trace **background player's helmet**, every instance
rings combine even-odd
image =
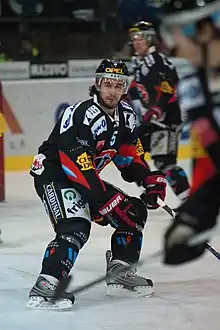
[[[196,33],[197,29],[197,25],[200,21],[209,17],[213,22],[214,25],[219,26],[220,20],[220,0],[166,0],[159,10],[159,16],[161,20],[161,35],[164,39],[168,45],[172,46],[172,40],[171,31],[173,27],[180,27],[185,35],[189,37],[194,37]]]
[[[119,60],[108,59],[104,59],[100,64],[96,70],[95,76],[96,80],[96,85],[99,89],[99,87],[103,78],[114,79],[116,79],[124,81],[125,94],[127,93],[129,85],[129,73],[128,69],[126,65],[123,61]]]
[[[154,45],[155,43],[156,37],[156,33],[155,28],[152,22],[146,21],[142,21],[135,23],[133,26],[129,28],[129,38],[131,43],[135,36],[142,36],[148,42],[149,46]]]

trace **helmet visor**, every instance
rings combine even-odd
[[[96,86],[99,88],[101,84],[103,78],[104,79],[109,79],[107,80],[111,82],[111,81],[116,80],[122,82],[124,87],[125,94],[127,94],[130,81],[128,76],[122,74],[106,73],[96,73]]]

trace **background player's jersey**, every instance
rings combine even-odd
[[[176,86],[179,79],[174,65],[170,62],[166,56],[156,51],[153,51],[146,56],[141,60],[134,57],[132,60],[132,66],[134,74],[134,79],[131,84],[129,90],[129,95],[133,107],[141,123],[141,118],[147,110],[145,109],[148,107],[147,102],[151,106],[159,106],[164,113],[163,122],[167,124],[181,124],[181,115],[179,106],[176,97]]]
[[[210,81],[212,81],[209,87],[210,92],[208,92],[206,74],[205,70],[202,69],[197,72],[182,78],[179,83],[177,89],[177,94],[180,104],[182,110],[188,114],[188,120],[192,126],[191,131],[193,167],[192,180],[192,186],[191,193],[195,192],[209,179],[215,176],[220,170],[220,158],[219,154],[220,148],[220,105],[219,82],[217,82],[216,78],[211,78],[212,74],[210,71]]]

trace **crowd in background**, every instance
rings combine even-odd
[[[1,4],[1,9],[0,22],[1,26],[0,33],[0,61],[10,61],[27,60],[35,62],[46,61],[54,61],[78,58],[101,58],[107,56],[120,56],[125,58],[129,57],[129,49],[126,44],[127,40],[127,28],[135,22],[139,20],[149,20],[157,24],[154,20],[154,12],[155,8],[151,6],[150,0],[52,0],[0,0]]]

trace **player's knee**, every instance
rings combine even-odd
[[[174,168],[177,166],[177,160],[176,156],[168,155],[164,156],[158,156],[153,158],[154,164],[156,168],[164,173],[166,173],[167,170]]]
[[[82,218],[78,218],[78,219],[74,218],[74,221],[64,222],[65,223],[58,225],[60,226],[56,229],[57,235],[57,237],[74,245],[80,250],[85,244],[88,240],[90,235],[91,226],[90,222]]]

